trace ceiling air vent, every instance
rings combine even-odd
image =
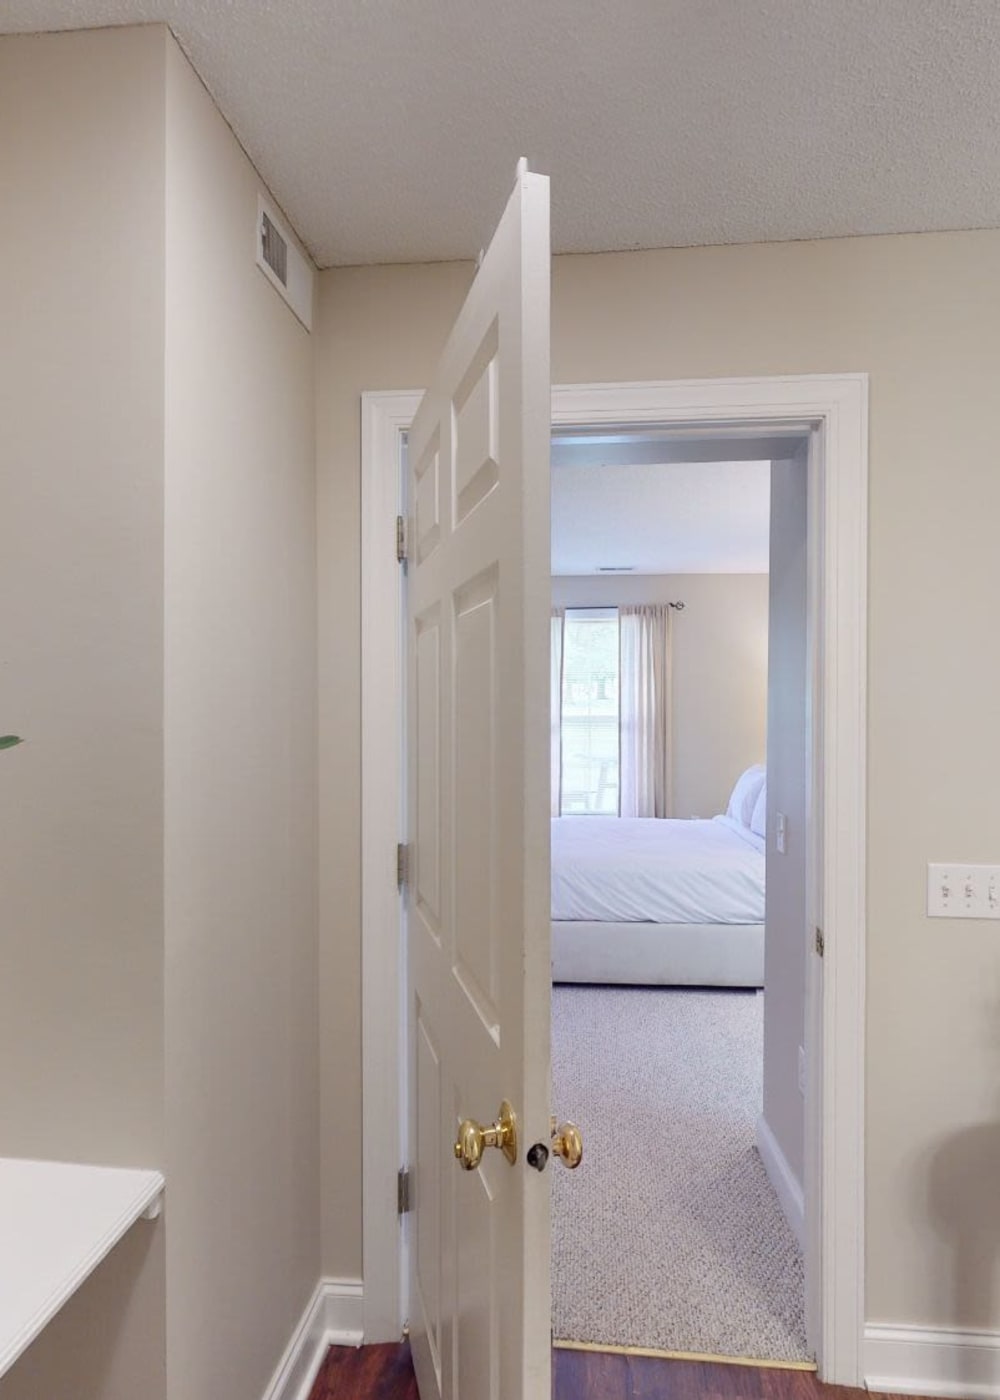
[[[258,195],[256,257],[257,265],[308,331],[312,329],[313,283],[313,270],[309,262],[299,251],[288,230],[273,207],[262,195]]]
[[[616,574],[620,574],[629,573],[634,571],[635,566],[597,566],[597,572]]]

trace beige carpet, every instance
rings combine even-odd
[[[558,1113],[577,1122],[584,1136],[585,1159],[573,1174],[553,1164],[553,1330],[557,1339],[780,1360],[806,1360],[803,1308],[803,1264],[799,1247],[781,1211],[754,1144],[756,1119],[761,1107],[763,997],[744,992],[622,988],[556,987],[553,991],[553,1100]]]

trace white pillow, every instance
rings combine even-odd
[[[767,784],[766,779],[761,789],[753,810],[750,823],[751,832],[762,838],[766,838],[767,804]]]
[[[726,813],[728,817],[749,828],[755,805],[766,778],[765,766],[757,764],[746,769],[739,777],[732,791]]]

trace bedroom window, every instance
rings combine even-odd
[[[562,632],[561,745],[561,790],[558,809],[560,815],[602,814],[619,815],[619,736],[620,732],[619,675],[619,617],[617,608],[590,609],[566,609]]]

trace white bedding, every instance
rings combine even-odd
[[[765,902],[764,841],[728,816],[718,816],[708,820],[637,819],[591,816],[553,818],[552,823],[552,920],[559,921],[651,922],[673,924],[763,924]]]

